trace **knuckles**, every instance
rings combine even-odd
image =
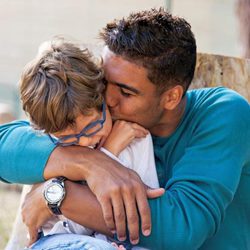
[[[139,219],[137,213],[134,213],[127,215],[127,219],[130,223],[128,224],[133,225],[137,225],[139,221]]]
[[[104,215],[104,219],[107,224],[107,226],[111,227],[112,229],[113,227],[113,218],[112,214],[108,213],[108,214],[104,212],[103,217]]]
[[[122,211],[118,211],[115,215],[115,220],[118,221],[124,221],[125,219],[125,215]]]

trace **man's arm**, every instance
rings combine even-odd
[[[50,141],[48,137],[38,132],[36,132],[32,129],[27,121],[14,121],[14,122],[0,126],[0,178],[4,181],[12,183],[32,184],[39,182],[44,181],[43,172],[47,161],[51,153],[55,147]]]
[[[149,234],[151,227],[151,220],[149,207],[146,194],[146,187],[135,172],[127,169],[101,152],[86,148],[74,146],[65,148],[61,147],[55,148],[47,136],[34,131],[30,126],[28,122],[21,121],[4,125],[0,127],[0,173],[1,179],[10,182],[33,184],[34,183],[43,181],[46,179],[58,176],[64,176],[72,180],[86,180],[91,190],[95,195],[101,205],[104,219],[109,229],[117,232],[118,237],[123,238],[126,236],[126,220],[130,233],[130,238],[134,240],[138,240],[139,228],[138,222],[140,217],[142,224],[142,230],[145,235]],[[75,204],[76,208],[79,205]]]
[[[165,187],[166,191],[164,195],[157,199],[149,201],[151,210],[152,220],[152,231],[150,237],[140,237],[142,245],[150,249],[199,249],[205,242],[213,237],[222,228],[224,220],[233,215],[226,213],[235,196],[236,191],[241,193],[236,198],[238,202],[246,197],[249,189],[249,171],[247,165],[249,170],[250,141],[250,108],[248,103],[241,98],[234,95],[230,96],[224,96],[223,105],[218,101],[206,110],[202,117],[194,127],[193,135],[190,139],[183,155],[173,167],[171,177],[166,183]],[[248,180],[245,179],[244,185],[239,188],[239,184],[244,166],[248,172],[245,176]],[[249,199],[244,201],[244,206],[249,205]],[[225,230],[234,230],[227,225]],[[240,208],[243,205],[239,203],[235,205]],[[243,207],[238,211],[246,210],[247,207]],[[205,248],[210,248],[207,244]],[[242,213],[242,218],[245,218]]]
[[[71,150],[75,147],[70,147],[66,149],[60,147],[56,148],[47,135],[43,134],[42,132],[33,130],[28,121],[14,121],[0,126],[0,178],[4,181],[12,183],[31,184],[37,183],[55,177],[63,175],[69,179],[74,180],[82,180],[84,179],[90,164],[88,160],[88,156],[85,156],[85,160],[83,163],[83,157],[78,161],[74,159],[77,154],[84,154],[84,152],[82,152]],[[84,155],[89,152],[86,150]]]
[[[85,225],[85,227],[89,228],[95,231],[97,231],[106,235],[112,236],[112,234],[107,227],[103,217],[101,205],[97,200],[95,196],[90,190],[87,186],[81,185],[70,181],[66,181],[65,184],[67,192],[65,199],[61,208],[64,215],[74,221],[78,221],[79,224]],[[75,206],[71,204],[76,204],[83,209],[84,213],[79,214],[79,209]],[[85,199],[81,199],[82,196]]]
[[[64,200],[61,206],[61,210],[66,217],[83,225],[89,228],[104,234],[107,235],[112,236],[112,234],[109,229],[108,229],[104,220],[101,207],[95,196],[86,185],[82,185],[74,182],[68,181],[65,181],[66,195]],[[28,228],[30,237],[30,244],[33,244],[37,240],[38,232],[41,227],[47,220],[51,218],[52,214],[47,206],[43,197],[43,192],[45,183],[33,185],[31,192],[26,195],[24,202],[22,206],[22,211],[23,221]]]

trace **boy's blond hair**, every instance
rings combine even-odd
[[[20,81],[20,86],[21,98],[24,111],[29,114],[31,121],[36,129],[42,129],[46,133],[52,133],[61,131],[70,126],[74,125],[76,116],[80,114],[89,115],[93,108],[101,109],[103,98],[103,92],[104,88],[103,81],[103,70],[94,61],[92,56],[86,48],[82,49],[74,43],[66,41],[62,39],[57,38],[45,43],[36,58],[32,61],[24,68]]]

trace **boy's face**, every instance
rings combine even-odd
[[[99,112],[95,109],[93,109],[92,113],[88,116],[80,114],[77,117],[75,121],[74,127],[69,126],[68,128],[62,131],[54,133],[52,134],[57,138],[63,138],[68,136],[72,136],[68,139],[63,141],[65,145],[69,144],[69,146],[71,142],[76,141],[76,137],[71,135],[76,135],[80,133],[85,128],[89,125],[94,123],[98,120],[102,120],[103,118],[103,113]],[[110,113],[107,107],[106,108],[106,118],[104,123],[102,129],[101,129],[92,135],[88,137],[84,136],[80,136],[79,139],[79,143],[73,145],[86,146],[96,148],[100,148],[104,143],[110,132],[112,128],[112,122]],[[95,132],[90,129],[90,133]],[[91,129],[95,131],[96,128]]]

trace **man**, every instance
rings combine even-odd
[[[83,225],[103,233],[116,232],[119,239],[124,241],[127,225],[131,242],[135,244],[140,240],[141,245],[152,249],[249,249],[250,245],[249,235],[250,229],[249,209],[250,203],[248,192],[250,185],[250,111],[249,104],[235,92],[222,88],[187,91],[194,73],[196,54],[195,40],[189,25],[184,19],[172,16],[162,9],[153,9],[132,14],[128,18],[115,21],[107,25],[101,36],[106,44],[103,55],[103,64],[107,83],[106,92],[106,100],[114,120],[123,119],[138,123],[148,129],[153,136],[155,156],[160,186],[165,188],[165,194],[157,199],[146,200],[147,190],[135,173],[121,167],[101,153],[77,147],[57,148],[51,153],[53,147],[46,138],[39,138],[27,127],[17,123],[3,127],[1,131],[1,178],[10,181],[34,182],[42,180],[42,174],[45,179],[63,175],[72,180],[85,179],[89,187],[79,187],[74,182],[65,181],[67,195],[59,208],[65,216]],[[29,194],[24,205],[24,219],[32,235],[50,215],[41,194],[43,187],[42,185]],[[32,172],[28,178],[20,174],[20,169]],[[33,145],[39,142],[39,148],[34,149]],[[148,203],[151,211],[152,223],[149,214]],[[3,163],[9,168],[4,172]],[[142,233],[139,232],[139,220],[141,225]],[[32,208],[33,203],[41,205]]]

